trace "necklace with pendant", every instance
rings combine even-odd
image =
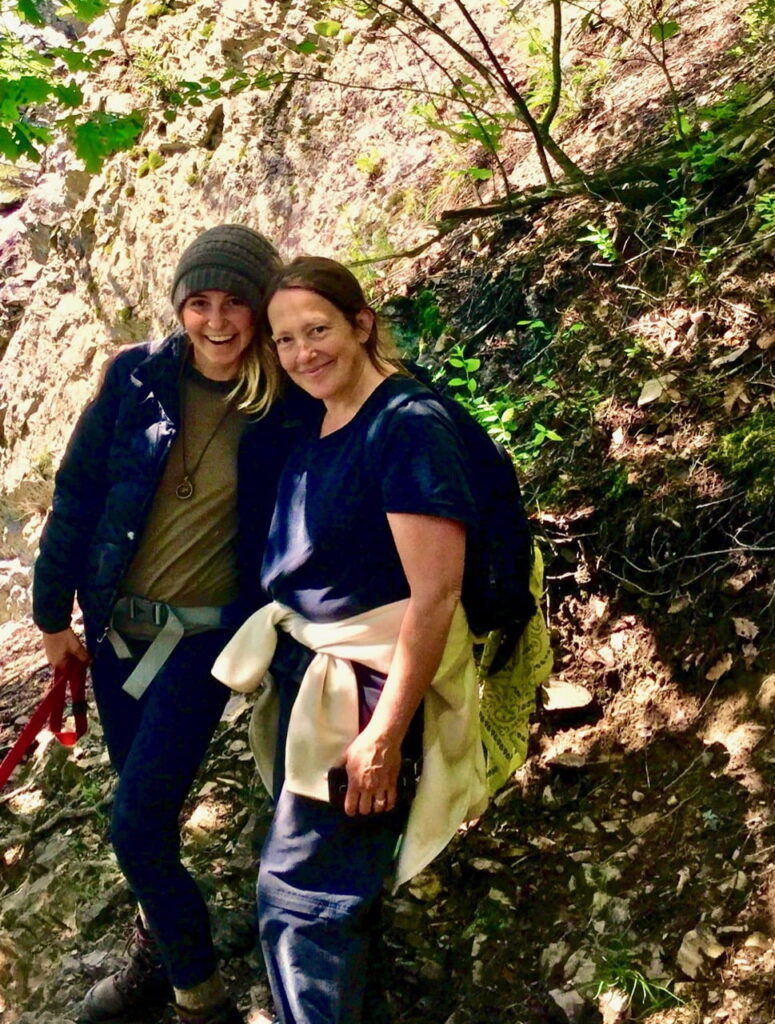
[[[181,388],[181,427],[180,432],[183,475],[175,490],[176,497],[180,500],[187,501],[194,495],[195,488],[193,479],[211,443],[232,410],[232,401],[228,402],[224,412],[217,422],[206,441],[193,465],[189,467],[187,461],[185,427],[185,388]]]

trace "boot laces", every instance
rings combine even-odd
[[[143,987],[146,982],[158,972],[161,966],[153,947],[153,943],[138,937],[133,937],[128,944],[127,949],[129,956],[128,962],[114,975],[114,987],[124,995],[128,995]]]

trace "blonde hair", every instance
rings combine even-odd
[[[234,402],[237,408],[249,415],[260,417],[266,414],[281,392],[283,382],[279,365],[273,351],[274,346],[269,345],[260,327],[257,327],[253,339],[241,356],[235,387],[229,392],[228,400]]]

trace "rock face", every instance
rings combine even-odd
[[[50,480],[78,414],[93,393],[103,360],[119,345],[163,335],[173,323],[167,296],[172,269],[181,251],[199,231],[225,220],[249,224],[270,236],[286,256],[307,250],[349,260],[422,240],[419,189],[430,188],[450,166],[444,144],[408,110],[402,91],[365,91],[327,84],[323,79],[370,87],[401,81],[410,62],[411,43],[399,41],[393,49],[375,41],[373,19],[353,17],[335,40],[315,35],[317,53],[311,57],[290,51],[312,33],[312,3],[252,0],[199,1],[183,6],[122,3],[116,13],[96,21],[83,37],[86,47],[112,50],[97,79],[81,82],[91,104],[118,113],[144,105],[156,110],[135,150],[110,159],[99,176],[90,177],[66,148],[50,149],[41,168],[16,173],[0,212],[0,490],[11,502],[2,519],[6,525],[28,520],[28,512],[18,493],[20,486]],[[160,96],[169,83],[223,74],[225,68],[251,76],[279,56],[298,77],[262,91],[251,88],[186,109],[170,124],[161,115]],[[53,41],[66,42],[62,21],[46,29]],[[17,554],[29,562],[30,546]]]

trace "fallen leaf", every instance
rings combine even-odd
[[[733,659],[731,653],[726,653],[709,669],[705,676],[706,680],[714,682],[721,678],[731,667],[733,663]]]
[[[637,401],[639,407],[657,400],[662,397],[667,390],[669,385],[675,379],[676,375],[669,373],[645,382],[642,387],[640,395]]]
[[[734,362],[747,352],[750,344],[747,342],[736,347],[730,351],[722,355],[717,357],[710,362],[710,367],[714,368]]]
[[[755,576],[755,571],[751,569],[746,569],[728,578],[724,584],[724,589],[735,593],[739,592],[753,580]]]
[[[737,635],[746,639],[752,640],[759,634],[759,627],[750,619],[734,617],[732,618]]]
[[[750,401],[745,390],[746,384],[745,380],[739,378],[732,381],[728,386],[725,392],[723,402],[724,408],[728,415],[731,414],[737,402],[741,401],[746,403]]]
[[[767,351],[775,342],[775,331],[769,331],[761,335],[757,340],[756,345],[762,350]]]

